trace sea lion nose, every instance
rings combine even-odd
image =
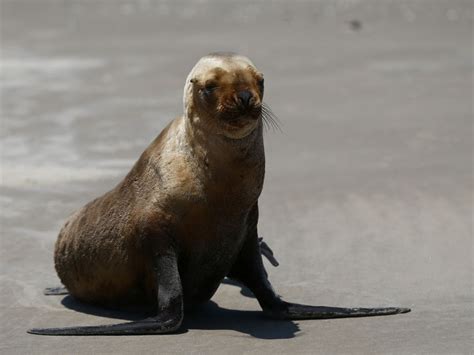
[[[239,101],[242,105],[248,107],[253,97],[252,93],[250,91],[246,90],[241,90],[237,95]]]

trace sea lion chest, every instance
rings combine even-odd
[[[180,172],[180,179],[168,180],[170,184],[164,189],[168,191],[168,208],[174,209],[173,214],[176,218],[173,229],[179,252],[179,266],[185,300],[188,305],[204,302],[211,298],[221,281],[229,272],[240,251],[249,228],[249,214],[255,205],[262,190],[264,175],[264,158],[262,153],[259,157],[253,156],[232,161],[215,161],[211,160],[196,162],[187,155],[174,160],[175,169]]]

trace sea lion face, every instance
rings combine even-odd
[[[257,128],[261,118],[263,93],[263,76],[255,67],[248,58],[233,54],[212,54],[201,59],[191,72],[188,78],[188,89],[185,93],[185,108],[189,117],[198,117],[207,128],[212,130],[216,133],[234,139],[239,139],[247,136]]]

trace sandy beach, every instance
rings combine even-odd
[[[0,66],[1,101],[0,276],[0,354],[104,354],[108,353],[265,354],[472,354],[474,347],[472,216],[473,212],[472,130],[473,118],[473,1],[446,0],[380,1],[373,0],[297,1],[132,1],[0,0],[1,61]],[[47,297],[42,294],[43,287],[60,285],[53,266],[53,248],[59,230],[69,213],[107,191],[123,178],[144,149],[174,117],[182,114],[182,92],[187,73],[201,56],[215,50],[229,50],[245,54],[265,73],[266,101],[281,121],[282,132],[269,130],[265,133],[266,179],[260,202],[260,233],[273,250],[281,266],[266,264],[274,287],[286,300],[329,306],[405,306],[413,309],[409,314],[386,317],[288,322],[263,319],[256,299],[235,285],[223,284],[210,303],[197,312],[187,315],[181,334],[126,337],[44,337],[27,334],[27,328],[114,323],[134,315],[86,307],[67,297]]]

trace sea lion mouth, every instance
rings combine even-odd
[[[232,125],[239,125],[244,122],[249,121],[255,121],[261,118],[262,112],[262,108],[260,104],[259,106],[247,107],[241,108],[243,107],[232,107],[224,111],[219,114],[219,118],[220,120]]]
[[[262,116],[262,107],[248,107],[244,108],[237,106],[227,107],[226,111],[221,111],[217,116],[222,129],[221,134],[235,140],[244,138],[251,134],[258,126],[258,123]]]

